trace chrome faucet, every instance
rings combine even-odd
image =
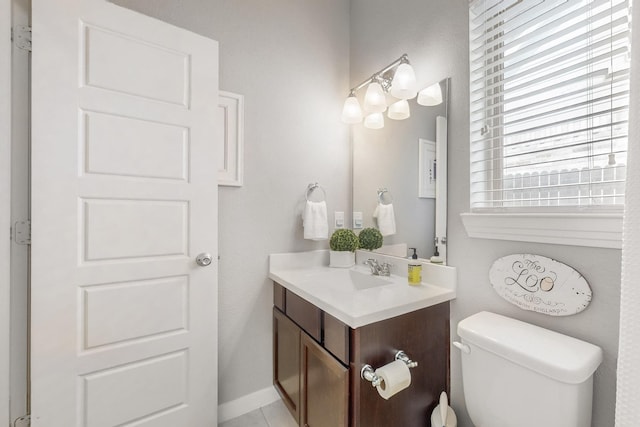
[[[370,258],[363,263],[370,267],[372,275],[385,276],[390,276],[390,270],[391,264],[384,262],[382,264],[378,264],[377,260]]]
[[[380,267],[375,259],[367,259],[364,263],[364,264],[369,266],[373,275],[377,275],[380,268]]]

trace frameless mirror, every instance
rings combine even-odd
[[[353,195],[354,229],[358,232],[357,219],[361,213],[362,227],[386,228],[389,232],[394,230],[389,224],[388,215],[391,209],[395,220],[395,233],[384,236],[384,246],[376,251],[395,256],[406,257],[414,252],[408,248],[416,248],[418,257],[428,259],[434,255],[436,244],[440,255],[446,262],[446,218],[447,112],[449,89],[449,78],[439,81],[443,102],[432,106],[424,106],[417,103],[417,98],[409,101],[410,117],[404,120],[393,120],[384,114],[384,128],[375,130],[357,124],[352,129],[353,165]]]

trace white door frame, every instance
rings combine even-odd
[[[2,246],[0,250],[0,423],[7,425],[28,412],[27,394],[28,360],[28,246],[15,243],[10,229],[16,221],[29,219],[29,69],[30,52],[17,48],[10,38],[13,28],[30,25],[30,0],[0,0],[0,30],[6,38],[1,40],[0,53],[0,154],[0,237]],[[3,411],[8,400],[8,414]],[[4,371],[8,362],[8,372]]]
[[[19,48],[15,42],[11,53],[11,160],[11,173],[10,177],[11,199],[10,223],[14,225],[17,221],[29,220],[30,216],[29,212],[30,146],[29,135],[30,95],[29,97],[30,79],[29,66],[30,54],[27,50]],[[10,340],[9,344],[10,358],[10,399],[9,416],[12,421],[27,414],[28,410],[27,394],[29,321],[28,317],[29,245],[17,244],[12,235],[13,240],[10,244]],[[30,25],[30,0],[11,0],[11,24],[13,28]]]
[[[0,0],[0,33],[2,37],[0,41],[0,424],[10,425],[9,409],[10,371],[9,367],[10,355],[9,349],[10,331],[10,262],[11,182],[10,178],[11,170],[11,48],[11,0]]]

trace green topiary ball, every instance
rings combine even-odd
[[[374,228],[364,228],[359,234],[359,244],[360,248],[364,249],[371,250],[377,249],[381,247],[383,243],[383,237],[378,229]]]
[[[336,229],[332,235],[330,241],[330,249],[334,251],[346,251],[355,252],[356,249],[358,249],[358,238],[352,230],[348,229]]]

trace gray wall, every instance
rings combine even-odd
[[[351,83],[362,80],[387,62],[404,52],[408,53],[414,67],[422,75],[429,72],[432,82],[451,75],[451,103],[449,109],[449,197],[448,215],[449,264],[458,267],[458,297],[452,304],[452,339],[457,338],[455,330],[458,321],[479,311],[488,310],[516,318],[589,341],[604,348],[605,360],[597,372],[595,380],[593,427],[614,426],[616,362],[618,339],[620,269],[620,251],[600,249],[475,239],[468,238],[458,214],[469,211],[469,184],[468,29],[468,0],[395,0],[392,7],[383,0],[351,0]],[[493,291],[488,280],[488,271],[494,260],[505,255],[520,252],[539,254],[567,263],[583,274],[592,287],[594,297],[590,306],[580,314],[568,317],[556,318],[521,310],[505,301]],[[468,427],[472,425],[466,413],[461,381],[459,352],[453,348],[451,361],[452,403],[457,412],[460,427]]]
[[[220,42],[220,89],[245,95],[245,141],[244,186],[240,188],[221,187],[219,197],[219,242],[220,254],[219,291],[219,403],[225,403],[270,386],[272,382],[272,285],[268,278],[268,253],[311,250],[329,247],[326,242],[303,241],[300,216],[306,185],[318,181],[326,190],[329,213],[338,210],[348,212],[350,208],[350,154],[348,127],[340,122],[342,102],[349,85],[349,8],[346,0],[298,1],[294,0],[242,1],[203,0],[117,0],[116,3],[212,38]]]

